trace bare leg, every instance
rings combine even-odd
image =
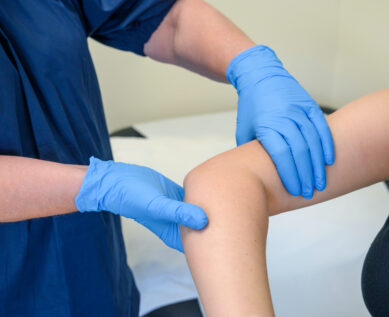
[[[182,236],[188,262],[208,317],[225,316],[274,316],[271,302],[266,270],[265,251],[268,216],[327,200],[357,189],[389,178],[389,90],[384,90],[357,100],[328,117],[328,121],[334,137],[336,154],[336,161],[334,165],[327,168],[328,186],[324,192],[316,192],[312,200],[290,196],[283,187],[273,163],[259,142],[254,141],[215,157],[196,168],[185,179],[186,201],[197,204],[205,209],[209,217],[209,224],[205,230],[198,232],[182,228]]]

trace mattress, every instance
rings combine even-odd
[[[388,216],[389,194],[383,182],[324,203],[275,216],[270,219],[267,247],[268,267],[270,284],[276,315],[282,317],[298,316],[303,317],[354,316],[363,317],[369,315],[363,303],[360,284],[360,277],[364,257],[370,244]],[[185,175],[194,167],[212,156],[234,147],[235,114],[231,111],[205,115],[171,119],[134,125],[138,137],[142,135],[147,138],[131,137],[112,137],[111,141],[115,160],[144,165],[157,170],[181,185]],[[196,290],[183,255],[167,247],[149,231],[131,220],[122,218],[123,231],[126,247],[128,262],[134,273],[137,285],[141,293],[141,315],[163,306],[197,297]]]

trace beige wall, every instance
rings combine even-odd
[[[389,63],[386,59],[389,55],[389,21],[387,17],[389,10],[389,0],[325,0],[285,0],[275,1],[253,0],[208,0],[242,28],[258,43],[266,44],[275,49],[287,68],[320,103],[337,106],[366,93],[389,86]],[[227,85],[212,82],[199,76],[178,68],[162,64],[124,52],[112,49],[91,41],[90,46],[97,70],[102,91],[108,123],[110,131],[136,123],[160,118],[226,110],[235,108],[237,99],[233,88]]]
[[[337,48],[337,56],[334,65],[335,70],[331,93],[331,103],[335,106],[341,106],[356,98],[377,90],[389,88],[389,1],[385,0],[341,0],[339,14],[339,28]]]

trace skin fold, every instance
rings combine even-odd
[[[209,218],[209,225],[203,230],[198,232],[182,227],[181,231],[186,257],[206,312],[207,317],[252,316],[274,316],[266,269],[266,240],[269,216],[325,201],[372,184],[389,179],[389,90],[383,90],[356,100],[327,117],[335,141],[336,160],[333,166],[327,167],[328,188],[321,192],[316,192],[311,200],[289,195],[283,186],[271,159],[258,141],[253,141],[212,158],[194,169],[187,175],[184,185],[186,192],[185,201],[199,205],[205,210]]]

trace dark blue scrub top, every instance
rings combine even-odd
[[[108,45],[142,55],[144,45],[173,4],[174,0],[0,0],[0,155],[15,155],[73,164],[88,164],[88,158],[93,155],[103,160],[112,159],[106,124],[97,79],[87,44],[88,35]],[[68,215],[44,218],[13,223],[0,224],[0,316],[15,317],[60,317],[91,316],[117,317],[138,316],[139,295],[126,262],[126,257],[119,218],[109,213],[75,213]]]

